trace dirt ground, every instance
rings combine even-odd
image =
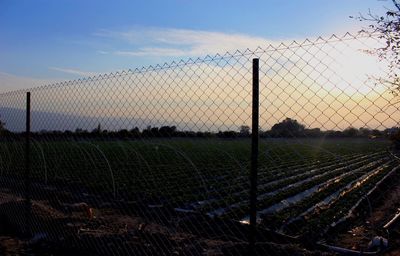
[[[191,227],[186,226],[184,222],[178,219],[173,219],[172,224],[168,225],[151,221],[144,217],[124,213],[106,204],[102,207],[95,207],[81,202],[69,203],[69,211],[65,210],[65,205],[58,205],[39,198],[32,200],[32,211],[31,226],[32,234],[29,239],[23,239],[24,215],[25,204],[21,197],[17,196],[3,187],[0,191],[0,255],[27,255],[31,256],[44,255],[169,255],[205,255],[209,256],[230,255],[248,255],[247,243],[242,240],[226,235],[215,234],[214,236],[204,235],[206,231],[196,230],[199,232],[190,232]],[[256,255],[332,255],[327,253],[308,251],[295,244],[282,244],[268,242],[256,244]],[[207,231],[212,225],[197,223],[196,228],[203,227]]]
[[[395,224],[391,230],[386,230],[382,227],[393,218],[400,208],[400,180],[397,180],[392,188],[388,188],[387,192],[383,194],[383,198],[379,199],[380,203],[371,207],[365,218],[360,218],[344,232],[335,239],[335,245],[346,248],[359,251],[363,251],[367,250],[369,242],[375,237],[378,236],[388,239],[388,249],[380,255],[400,255],[400,223]]]
[[[4,186],[0,188],[0,255],[27,255],[31,256],[44,255],[184,255],[205,255],[209,256],[232,255],[248,255],[246,237],[238,237],[228,232],[241,227],[224,226],[217,222],[211,223],[207,220],[191,216],[180,216],[170,212],[171,216],[165,217],[167,209],[148,209],[144,212],[138,213],[137,209],[143,210],[147,207],[133,205],[130,212],[126,212],[126,205],[119,207],[111,202],[99,202],[97,197],[84,201],[82,196],[68,193],[59,189],[36,186],[36,193],[32,199],[31,235],[29,239],[23,239],[25,220],[25,203],[21,196],[11,187],[7,188]],[[355,250],[365,250],[373,237],[380,236],[389,239],[389,248],[384,255],[400,255],[400,223],[388,233],[382,228],[396,213],[400,206],[400,178],[382,196],[371,208],[367,217],[356,217],[352,225],[346,230],[335,237],[333,245]],[[258,243],[255,249],[257,255],[333,255],[330,253],[324,253],[317,251],[307,251],[300,245],[292,243],[274,242]],[[241,235],[248,233],[244,230],[240,230]]]

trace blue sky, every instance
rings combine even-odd
[[[166,62],[183,58],[206,55],[229,50],[251,48],[282,40],[301,39],[336,33],[342,34],[346,31],[358,31],[362,24],[348,17],[355,14],[367,13],[369,8],[374,13],[383,14],[385,10],[383,6],[391,7],[391,1],[379,0],[262,0],[249,1],[227,0],[180,0],[160,1],[148,0],[144,1],[66,0],[0,0],[0,90],[14,89],[102,73]]]

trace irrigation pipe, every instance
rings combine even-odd
[[[399,207],[398,211],[394,217],[387,223],[382,227],[385,229],[390,229],[399,219],[400,221],[400,209]]]
[[[400,167],[395,167],[395,168],[383,177],[373,188],[354,205],[350,210],[347,215],[342,218],[337,222],[335,223],[336,225],[340,223],[342,223],[348,220],[352,214],[356,209],[362,202],[364,200],[377,190],[380,185],[389,177],[395,173]],[[379,250],[374,252],[367,252],[352,250],[336,246],[327,245],[325,244],[317,243],[317,245],[319,245],[325,248],[326,249],[331,250],[335,252],[341,253],[345,255],[377,255],[383,251]],[[400,219],[400,211],[395,217],[384,226],[389,227],[399,219]],[[329,231],[328,227],[324,232],[325,234]],[[332,224],[329,226],[332,226],[333,222]]]
[[[79,145],[79,143],[75,144],[72,144],[72,145],[77,147],[80,152],[86,154],[89,158],[92,163],[93,167],[96,168],[96,164],[93,159],[92,155],[84,148],[82,146],[82,149]]]
[[[332,251],[345,255],[377,255],[383,251],[380,250],[372,252],[368,252],[353,250],[341,247],[329,245],[317,243],[318,245],[323,247],[327,250]]]
[[[209,193],[209,191],[207,187],[204,179],[202,175],[199,171],[196,166],[191,160],[189,157],[188,157],[182,152],[178,150],[171,146],[164,144],[158,143],[154,145],[161,146],[168,148],[172,150],[179,155],[185,159],[194,169],[199,176],[200,179],[203,187],[204,187],[207,193],[208,195]]]
[[[154,176],[152,170],[150,166],[146,160],[143,156],[142,154],[141,154],[136,150],[132,147],[130,147],[129,150],[131,150],[135,153],[136,157],[138,157],[139,162],[143,162],[149,172],[153,176]],[[121,142],[118,142],[118,146],[121,147],[121,148],[126,156],[127,156],[127,160],[129,158],[124,148],[121,144]],[[152,184],[153,182],[153,187],[155,188],[156,186],[152,180],[154,179],[151,179]],[[130,142],[127,143],[131,144]],[[139,169],[142,170],[142,168]],[[147,179],[146,182],[148,182]]]
[[[48,182],[48,174],[46,161],[43,150],[41,146],[38,141],[32,138],[33,143],[34,141],[33,145],[37,144],[37,146],[39,149],[40,150],[43,162],[45,178],[45,184],[49,183]]]
[[[324,230],[324,234],[328,233],[329,229],[347,221],[350,219],[356,209],[362,204],[364,200],[369,197],[374,193],[375,193],[382,183],[388,179],[388,177],[392,176],[400,167],[395,167],[380,180],[370,191],[359,199],[355,204],[348,212],[347,214],[337,221],[332,223]]]
[[[115,200],[116,197],[116,188],[114,176],[113,171],[109,162],[106,156],[102,150],[100,149],[98,145],[93,144],[89,142],[86,143],[90,145],[91,145],[96,148],[96,149],[102,156],[105,160],[106,162],[111,175],[112,186],[113,192],[113,196]]]

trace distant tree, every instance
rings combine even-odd
[[[152,137],[151,130],[152,129],[151,126],[147,126],[147,128],[145,128],[142,132],[142,136],[147,138],[148,137]]]
[[[4,131],[5,129],[5,124],[1,119],[0,121],[0,131]]]
[[[250,127],[246,125],[243,125],[239,127],[239,130],[240,136],[244,137],[248,137],[250,134]]]
[[[379,130],[375,129],[371,131],[371,134],[376,137],[382,137],[383,136],[383,132]]]
[[[393,128],[388,128],[383,131],[383,132],[385,136],[390,138],[395,134],[399,133],[400,129],[399,127],[391,127]]]
[[[369,129],[367,128],[363,128],[363,127],[359,129],[359,132],[360,136],[365,137],[369,137],[372,133],[373,132]]]
[[[73,135],[72,131],[69,130],[65,130],[64,132],[64,136],[69,137]],[[45,132],[40,132],[43,133],[47,133],[47,131]]]
[[[234,131],[229,131],[230,130],[226,131],[219,131],[217,135],[218,137],[223,138],[236,138],[238,135],[238,133]]]
[[[297,137],[304,136],[304,134],[305,126],[301,124],[296,120],[290,118],[286,118],[285,120],[272,126],[271,131],[271,135],[275,137]]]
[[[122,129],[117,132],[117,137],[120,138],[128,138],[130,134],[128,130],[124,129]]]
[[[140,131],[138,127],[136,127],[130,130],[130,134],[135,138],[139,137],[140,135]]]
[[[193,131],[184,131],[180,132],[176,132],[176,135],[180,137],[196,137],[197,135],[197,133]]]
[[[390,131],[388,138],[389,136],[389,138],[393,143],[394,147],[398,150],[400,149],[400,129],[396,128],[397,129],[393,128],[392,127],[391,133]]]
[[[152,137],[158,137],[160,136],[159,129],[158,127],[153,127],[150,129],[150,133]]]
[[[357,129],[353,127],[350,127],[346,128],[343,132],[343,136],[348,137],[355,137],[359,134]]]
[[[320,129],[321,128],[315,128],[311,129],[306,129],[305,128],[304,133],[306,137],[319,137],[323,135],[323,134]]]
[[[158,131],[161,137],[171,137],[175,135],[176,131],[176,126],[163,126],[158,130],[160,131]]]
[[[343,133],[341,131],[329,130],[325,132],[325,135],[328,137],[343,137]]]
[[[92,130],[92,133],[99,134],[101,133],[101,125],[100,122],[96,128]]]
[[[5,124],[4,122],[0,120],[0,135],[6,135],[11,133],[5,128]]]

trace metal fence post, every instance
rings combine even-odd
[[[256,224],[257,226],[257,180],[258,158],[259,136],[259,58],[253,59],[253,64],[252,99],[252,129],[251,152],[251,159],[250,182],[250,223],[249,242],[250,252],[254,252],[257,233]]]
[[[31,103],[30,105],[31,100],[31,96],[30,92],[27,92],[26,97],[26,120],[25,143],[25,172],[24,176],[25,180],[24,189],[25,195],[25,228],[24,232],[25,232],[24,236],[31,237],[31,217],[32,212],[31,199],[31,193],[30,189],[31,183],[31,150],[30,143],[31,137],[30,139],[31,133]]]

